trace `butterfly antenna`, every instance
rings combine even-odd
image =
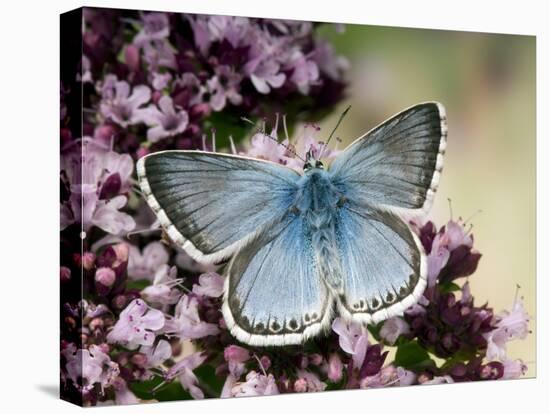
[[[307,161],[297,153],[296,150],[289,146],[281,142],[280,142],[274,137],[270,135],[263,132],[259,129],[258,132],[262,133],[264,136],[269,138],[276,142],[279,146],[280,145],[295,156],[295,157],[299,159],[305,163]]]
[[[341,123],[351,108],[350,104],[343,112],[340,116],[340,117],[334,128],[328,138],[319,155],[319,160],[321,159],[324,152],[331,140],[334,134]]]
[[[280,145],[297,158],[306,163],[305,159],[298,154],[293,148],[283,143],[278,141],[278,139],[269,134],[266,133],[265,120],[263,120],[261,128],[257,128],[257,133],[261,133],[266,137],[273,140],[279,145]],[[286,122],[286,114],[282,114],[283,122],[283,126],[285,134],[286,139],[290,142],[290,140],[288,136],[288,132]],[[252,125],[257,126],[254,122],[249,119],[245,117],[241,117],[240,119]],[[278,123],[279,114],[277,114],[276,124],[275,128],[277,127]]]

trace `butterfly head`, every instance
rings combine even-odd
[[[312,150],[309,150],[306,154],[306,158],[305,163],[303,168],[305,173],[306,172],[307,172],[314,169],[324,169],[324,165],[323,164],[320,160],[316,159]]]

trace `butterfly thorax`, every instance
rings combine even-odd
[[[333,185],[329,173],[319,168],[312,168],[306,172],[298,184],[298,189],[294,205],[294,209],[303,219],[308,240],[311,244],[316,256],[316,263],[319,272],[330,288],[339,293],[342,289],[341,267],[337,244],[336,223],[337,212],[342,196]]]

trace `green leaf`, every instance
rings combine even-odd
[[[156,377],[153,379],[148,381],[134,382],[130,383],[129,387],[138,398],[146,400],[155,399],[159,401],[164,401],[187,400],[192,399],[189,393],[185,391],[177,380],[160,387],[157,391],[153,392],[153,389],[162,382],[162,378]]]
[[[128,280],[126,284],[126,289],[129,290],[133,289],[138,290],[143,290],[145,287],[150,286],[151,282],[150,281],[145,279],[140,279],[142,280]]]
[[[228,149],[230,146],[229,136],[232,136],[235,143],[242,141],[249,133],[253,127],[253,126],[239,118],[242,116],[231,111],[224,111],[220,112],[214,112],[204,121],[203,130],[209,137],[209,132],[213,127],[216,131],[216,150],[218,151],[223,148]]]
[[[435,362],[430,357],[427,351],[423,348],[415,341],[408,341],[398,346],[395,357],[395,365],[411,370],[421,370],[430,367],[435,367]]]
[[[204,392],[206,396],[214,397],[219,398],[225,381],[225,377],[221,377],[216,375],[215,368],[210,365],[203,364],[195,369],[194,372],[200,382],[200,387]]]
[[[461,287],[455,283],[451,282],[447,282],[438,285],[439,289],[440,292],[444,294],[453,292],[458,291],[462,288]]]
[[[370,332],[374,339],[375,339],[378,341],[380,341],[380,331],[383,325],[383,322],[381,322],[377,324],[371,324],[367,326],[368,331]]]
[[[441,366],[441,370],[446,370],[446,369],[455,365],[459,363],[466,363],[476,357],[476,349],[466,350],[468,349],[462,349],[457,352],[451,357]]]

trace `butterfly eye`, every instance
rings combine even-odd
[[[317,161],[316,164],[316,168],[318,168],[323,169],[324,167],[322,163],[323,162]]]

